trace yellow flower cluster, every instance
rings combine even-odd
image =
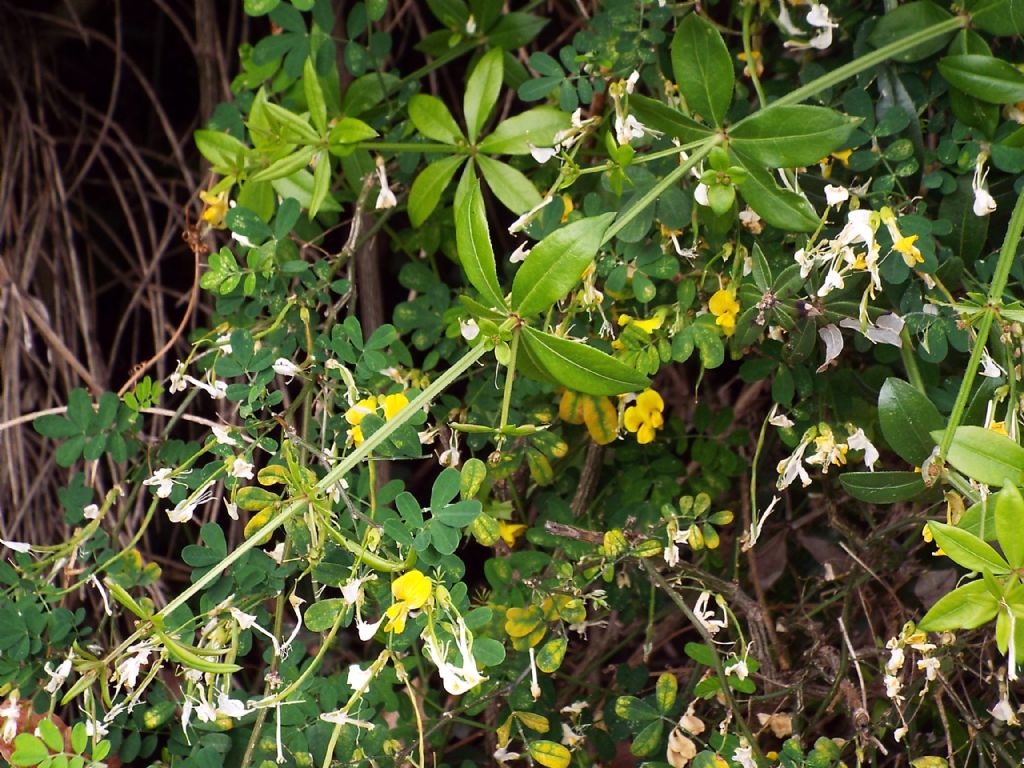
[[[716,325],[720,326],[726,336],[730,336],[735,332],[736,320],[740,307],[732,292],[721,288],[710,298],[708,306],[710,311],[716,318]]]
[[[660,395],[653,389],[648,389],[639,394],[635,404],[626,409],[624,416],[624,424],[627,430],[636,433],[638,444],[646,444],[652,442],[655,438],[657,430],[663,427],[664,423],[663,413],[664,409],[664,402]]]
[[[410,570],[392,582],[392,594],[396,602],[386,610],[385,615],[387,621],[384,630],[398,634],[404,631],[407,619],[410,611],[422,609],[430,599],[433,587],[432,581],[419,570]]]
[[[365,416],[376,412],[378,408],[382,408],[385,420],[390,420],[410,403],[405,393],[398,393],[379,398],[371,396],[357,402],[345,413],[344,418],[352,427],[348,433],[357,447],[362,443],[364,438],[360,426]]]

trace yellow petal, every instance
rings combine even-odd
[[[361,400],[345,412],[344,418],[350,424],[354,426],[359,425],[364,416],[375,411],[377,407],[377,402],[376,397],[371,397]]]
[[[513,548],[517,539],[523,535],[527,529],[526,525],[514,523],[508,523],[500,519],[498,522],[500,534],[499,534],[502,539],[509,548]]]
[[[636,432],[644,425],[644,418],[643,413],[639,407],[632,406],[626,409],[624,416],[624,425],[629,432]]]
[[[660,412],[664,410],[664,402],[659,393],[652,389],[647,389],[640,393],[637,399],[637,406],[646,412],[655,411]]]
[[[404,393],[400,393],[385,396],[383,399],[383,408],[386,420],[390,420],[409,404],[409,400]]]
[[[392,583],[392,593],[396,600],[402,601],[408,604],[409,609],[416,610],[422,608],[430,597],[432,589],[432,581],[419,570],[411,570],[402,575]]]
[[[721,289],[714,294],[709,301],[708,307],[710,312],[717,317],[727,314],[735,314],[739,312],[740,306],[731,292],[727,290]]]

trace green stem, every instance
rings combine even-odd
[[[382,152],[411,152],[457,154],[464,154],[468,153],[469,148],[451,144],[439,143],[405,142],[386,142],[364,141],[349,145],[358,149]]]
[[[607,243],[633,219],[656,200],[668,189],[682,179],[685,175],[708,155],[712,149],[723,141],[724,137],[718,133],[702,142],[690,157],[681,165],[676,168],[663,178],[633,205],[611,224],[604,234],[603,243]]]
[[[711,651],[714,669],[719,681],[721,691],[727,705],[733,714],[737,726],[758,758],[762,756],[758,744],[733,696],[718,650],[712,637],[702,622],[698,620],[684,599],[651,564],[647,558],[641,561],[652,581],[662,589],[683,613],[691,624],[699,633],[705,646]]]
[[[326,491],[353,469],[409,419],[411,415],[428,404],[482,357],[487,351],[481,343],[468,352],[450,368],[443,373],[404,408],[376,432],[366,438],[358,448],[344,458],[317,483],[316,488],[321,491]],[[276,515],[218,564],[214,566],[194,583],[160,610],[157,616],[166,616],[211,584],[244,555],[283,524],[308,503],[305,497],[291,501]],[[138,630],[133,637],[140,635]]]
[[[939,450],[939,459],[944,459],[948,451],[967,404],[971,390],[989,335],[991,328],[999,309],[1020,240],[1024,231],[1024,190],[1017,200],[999,255],[996,267],[988,293],[988,304],[982,314],[978,327],[978,335],[964,374]]]
[[[512,343],[510,349],[510,356],[507,368],[500,419],[499,430],[504,430],[508,422],[508,417],[516,368],[517,352],[521,333],[517,328],[513,333]]]
[[[747,68],[760,105],[762,109],[766,106],[767,102],[757,71],[757,62],[754,57],[754,52],[751,40],[751,23],[754,6],[754,2],[749,2],[745,5],[742,23],[742,38]]]
[[[912,340],[905,325],[901,332],[900,336],[902,344],[900,348],[901,358],[905,368],[910,383],[922,394],[926,394],[925,386],[912,346]]]
[[[259,702],[261,709],[276,704],[285,700],[306,681],[319,666],[338,631],[346,611],[342,610],[338,614],[334,622],[316,655],[303,671],[300,676],[280,692]]]
[[[897,41],[862,56],[786,94],[773,102],[770,106],[792,105],[800,102],[881,63],[890,58],[923,43],[965,27],[970,22],[967,16],[957,16],[906,36]]]

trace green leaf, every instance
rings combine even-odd
[[[452,156],[430,164],[417,176],[413,183],[408,196],[407,206],[410,221],[414,227],[420,227],[435,209],[443,192],[451,181],[459,167],[466,158],[462,156]]]
[[[64,739],[62,734],[54,723],[48,719],[43,719],[38,722],[36,727],[40,736],[46,745],[52,752],[59,753],[63,752],[64,746]]]
[[[479,154],[475,159],[489,187],[502,204],[514,213],[522,214],[542,203],[542,198],[528,177],[508,164]]]
[[[1024,449],[1009,438],[986,428],[972,426],[957,428],[947,456],[947,461],[960,471],[977,481],[992,486],[1001,487],[1007,479],[1015,485],[1020,485],[1024,476]],[[930,434],[937,444],[942,440],[943,431],[939,430]]]
[[[543,645],[538,651],[536,657],[536,663],[539,670],[547,674],[551,674],[559,669],[564,659],[566,653],[568,641],[565,637],[558,637],[552,639]]]
[[[506,655],[505,646],[497,640],[490,638],[475,638],[472,647],[473,655],[480,665],[487,667],[491,667],[499,665],[504,662]]]
[[[70,437],[77,434],[81,434],[83,430],[77,425],[68,419],[58,414],[48,414],[39,417],[33,421],[33,427],[37,433],[45,437],[60,439]]]
[[[346,602],[341,598],[333,598],[329,599],[320,599],[316,601],[306,609],[303,618],[306,628],[313,632],[323,632],[329,630],[346,608]]]
[[[463,107],[470,143],[474,142],[493,109],[499,94],[503,76],[503,52],[499,47],[490,51],[479,60],[467,82],[464,96]]]
[[[320,140],[320,136],[305,119],[285,108],[271,102],[266,102],[264,106],[267,115],[271,122],[276,124],[281,138],[292,142],[306,144],[315,144]]]
[[[248,239],[256,246],[273,237],[273,230],[252,210],[242,206],[237,206],[228,210],[225,216],[225,223],[231,231]]]
[[[898,455],[912,466],[920,467],[934,450],[936,444],[930,434],[944,427],[945,422],[935,406],[924,394],[908,383],[895,378],[889,378],[884,382],[879,395],[878,408],[881,431],[889,445]]]
[[[917,625],[919,629],[932,632],[976,628],[988,622],[995,617],[999,607],[999,603],[982,580],[977,580],[960,587],[941,598],[926,614]]]
[[[546,237],[533,247],[527,259],[519,268],[513,281],[512,292],[512,309],[524,317],[543,313],[568,293],[577,283],[598,252],[605,231],[615,217],[616,213],[608,213],[600,216],[581,219],[562,227]]]
[[[71,745],[74,752],[80,755],[84,753],[88,742],[88,732],[84,722],[79,722],[72,728],[71,735]]]
[[[226,173],[239,170],[244,163],[244,158],[248,148],[236,138],[226,133],[219,131],[201,129],[194,132],[193,137],[197,147],[204,158],[208,160],[216,171],[220,173]]]
[[[458,547],[461,535],[459,531],[442,523],[440,520],[435,518],[428,521],[427,528],[430,533],[430,538],[432,546],[440,553],[446,555],[450,555],[454,553]]]
[[[409,117],[418,131],[429,138],[442,143],[453,145],[465,140],[449,109],[441,100],[434,96],[425,94],[416,94],[410,99],[408,107]]]
[[[621,696],[616,699],[615,706],[615,712],[618,717],[633,722],[638,722],[659,719],[659,712],[648,704],[633,696]]]
[[[74,436],[59,446],[54,455],[55,462],[62,467],[69,467],[76,462],[81,455],[86,443],[86,437],[82,434]]]
[[[660,675],[657,682],[655,692],[656,700],[659,711],[664,715],[667,715],[674,705],[676,700],[678,689],[678,681],[674,674],[666,672]]]
[[[631,753],[636,756],[644,756],[652,754],[658,747],[662,739],[664,724],[660,719],[644,727],[634,738],[630,748]]]
[[[481,514],[481,503],[476,500],[461,501],[438,508],[432,512],[433,516],[448,526],[454,528],[464,528],[472,524]]]
[[[918,497],[927,490],[920,473],[905,471],[885,471],[883,472],[849,472],[840,476],[840,481],[846,491],[857,500],[876,504],[886,504],[907,501]]]
[[[432,510],[436,510],[452,501],[459,492],[461,485],[461,476],[457,469],[447,468],[438,475],[432,486],[430,504]]]
[[[297,171],[305,169],[315,153],[315,148],[306,146],[276,161],[266,168],[252,175],[249,181],[271,181],[289,176]],[[297,195],[290,195],[298,199],[303,200]]]
[[[738,157],[738,161],[747,171],[746,177],[738,186],[745,201],[768,224],[786,232],[812,232],[818,227],[820,220],[813,207],[804,196],[790,190],[781,188],[767,171],[748,159]]]
[[[328,151],[320,150],[314,158],[315,163],[313,177],[313,189],[308,211],[308,216],[310,220],[315,218],[328,194],[331,180],[331,166]]]
[[[995,510],[995,518],[997,537],[1004,554],[1009,563],[1015,570],[1024,566],[1024,511],[1024,499],[1014,484],[1008,484],[998,493]]]
[[[303,75],[303,89],[313,126],[321,135],[326,131],[327,123],[326,105],[323,92],[317,75],[313,59],[309,56],[304,64]]]
[[[531,144],[535,147],[548,147],[553,145],[555,134],[570,127],[569,115],[551,106],[540,106],[509,118],[500,123],[491,134],[481,140],[478,146],[480,152],[489,154],[520,155],[530,154]]]
[[[81,388],[75,388],[69,395],[67,411],[68,418],[83,432],[89,429],[94,416],[93,402],[90,396],[86,390]]]
[[[328,142],[332,150],[344,146],[371,139],[377,136],[378,132],[361,120],[353,117],[342,117],[334,124],[328,136]]]
[[[894,8],[883,16],[875,26],[868,38],[869,43],[876,48],[880,48],[903,39],[907,36],[909,30],[920,30],[947,20],[953,17],[947,11],[929,0],[917,0]],[[894,60],[902,62],[911,62],[923,59],[943,49],[955,32],[948,33],[902,51],[892,56]]]
[[[285,177],[274,179],[271,184],[274,191],[283,200],[293,199],[302,207],[308,209],[311,201],[314,181],[311,173],[304,169],[300,169]],[[341,210],[341,206],[334,198],[329,196],[323,202],[320,207],[320,212],[336,212]]]
[[[17,735],[14,740],[14,751],[11,756],[10,761],[13,766],[33,766],[38,764],[49,756],[49,752],[42,740],[30,733],[24,732]]]
[[[777,168],[786,168],[813,165],[847,142],[861,118],[852,118],[829,108],[807,105],[783,105],[768,108],[757,112],[733,126],[729,134],[732,147],[757,164]]]
[[[969,570],[981,573],[985,571],[998,575],[1004,574],[1010,571],[1010,567],[994,548],[974,535],[952,525],[932,521],[927,524],[937,544],[950,559]]]
[[[718,30],[710,22],[692,12],[678,24],[671,46],[672,67],[675,79],[690,111],[699,114],[707,123],[721,127],[732,101],[735,79],[732,58]]]
[[[632,367],[592,347],[524,326],[522,341],[526,348],[545,372],[557,382],[575,391],[595,395],[612,395],[641,390],[649,386],[649,379],[638,372]]]
[[[1019,0],[966,0],[963,5],[970,15],[973,26],[997,36],[1024,36],[1024,3]]]
[[[459,492],[462,499],[469,499],[475,496],[479,491],[487,475],[487,468],[485,463],[478,458],[472,457],[464,462],[460,474],[460,488]]]
[[[938,68],[943,77],[952,85],[973,97],[989,103],[1000,104],[1013,103],[1024,100],[1024,75],[1011,64],[1001,59],[977,54],[947,56],[938,62]]]
[[[495,259],[491,243],[485,208],[479,184],[475,184],[464,198],[456,211],[455,222],[457,250],[461,263],[470,283],[491,306],[500,307],[504,305],[504,299],[497,276]]]
[[[533,760],[546,768],[568,768],[571,761],[571,754],[567,748],[555,742],[546,740],[531,742],[528,747],[528,753]]]
[[[629,104],[630,112],[646,125],[654,129],[665,133],[685,143],[690,143],[706,139],[714,134],[711,130],[688,117],[679,111],[657,100],[635,93],[629,96]]]

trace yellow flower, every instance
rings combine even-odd
[[[853,152],[853,148],[832,152],[831,157],[838,159],[842,163],[845,168],[849,168],[849,161]]]
[[[1004,436],[1009,436],[1005,426],[1005,421],[994,421],[989,425],[988,429],[997,433]]]
[[[659,312],[650,318],[643,320],[635,318],[624,314],[619,316],[617,321],[620,326],[625,326],[631,324],[649,334],[663,326],[665,318],[664,312]]]
[[[349,431],[354,443],[358,447],[363,441],[363,436],[360,425],[364,417],[368,414],[375,412],[378,405],[377,399],[373,396],[359,401],[344,414],[345,420],[353,427]]]
[[[638,444],[646,444],[651,442],[655,439],[656,431],[664,425],[663,413],[664,403],[660,395],[653,389],[647,389],[637,397],[636,404],[626,409],[624,416],[624,426],[631,432],[636,433]]]
[[[721,327],[726,336],[730,336],[734,333],[736,324],[736,316],[740,310],[740,306],[731,292],[722,288],[712,296],[708,303],[709,310],[716,318],[716,324]]]
[[[410,611],[421,609],[430,599],[433,585],[431,580],[418,570],[411,570],[402,575],[392,583],[392,593],[396,602],[386,610],[385,616],[388,620],[384,631],[399,633],[404,631],[407,617]]]
[[[381,404],[383,408],[386,420],[390,420],[409,404],[409,400],[404,393],[400,393],[385,396]]]
[[[567,194],[562,194],[563,212],[560,221],[562,224],[568,222],[570,215],[574,209],[574,205],[571,197]]]
[[[752,50],[752,58],[755,64],[755,70],[759,78],[764,72],[764,66],[762,53],[758,50]],[[741,52],[736,55],[738,60],[746,63],[742,74],[746,77],[751,77],[751,69],[749,63],[747,63],[747,56],[745,52]]]
[[[519,537],[523,536],[527,529],[527,525],[515,523],[509,523],[503,520],[498,520],[499,530],[499,535],[505,543],[510,549],[514,547],[516,541]]]
[[[919,249],[913,244],[919,239],[917,235],[904,236],[899,230],[894,213],[887,205],[880,210],[881,221],[885,224],[893,242],[892,250],[899,253],[908,267],[913,268],[919,263],[923,263],[924,259]]]
[[[206,221],[211,227],[219,228],[223,226],[223,221],[228,209],[227,194],[227,190],[215,195],[202,189],[199,193],[199,197],[206,206],[201,215],[202,220]]]

